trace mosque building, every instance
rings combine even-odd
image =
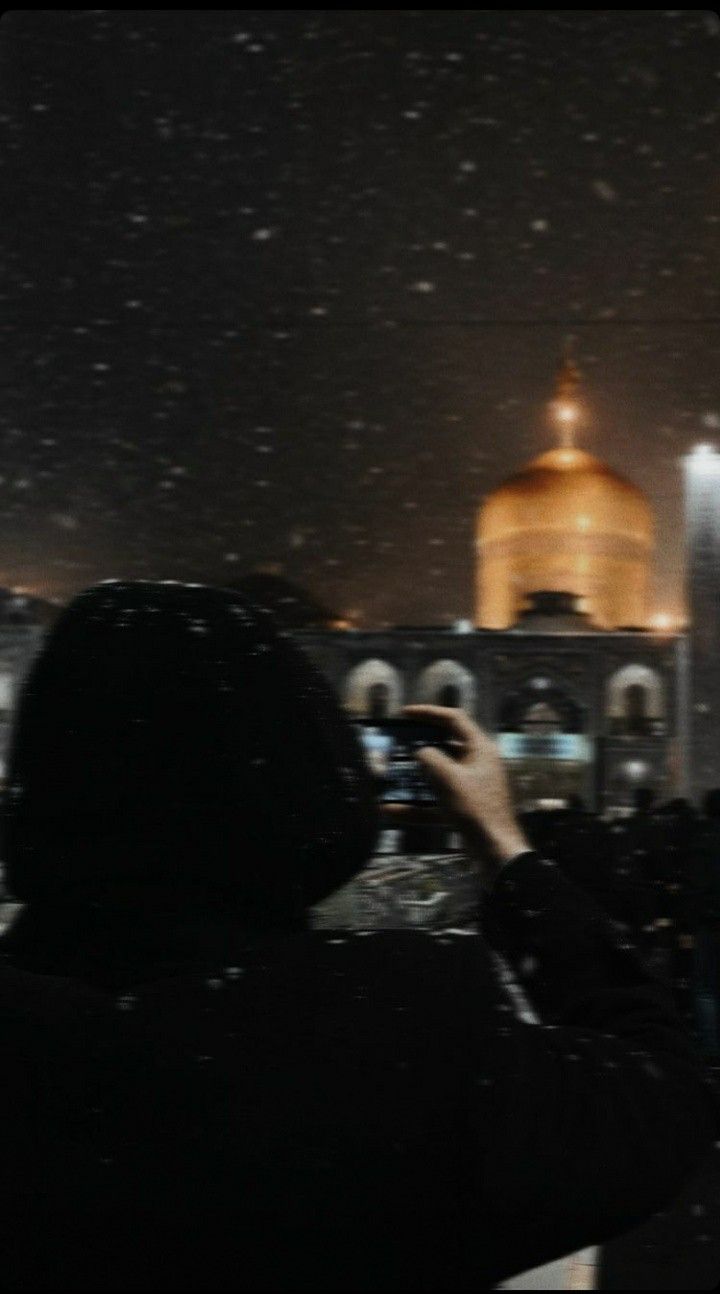
[[[495,736],[507,762],[517,802],[523,807],[549,806],[576,796],[600,812],[629,809],[639,786],[651,786],[660,800],[701,791],[691,763],[689,639],[652,617],[650,602],[654,541],[653,509],[644,491],[575,443],[585,412],[578,369],[568,357],[561,366],[549,412],[560,442],[525,465],[485,499],[477,516],[475,624],[459,621],[455,628],[301,631],[298,639],[332,683],[349,713],[355,717],[390,718],[411,701],[460,706]],[[709,508],[716,527],[705,525],[705,583],[720,593],[720,470]],[[713,632],[720,647],[720,596],[713,600]],[[720,666],[706,669],[705,687],[720,681]],[[720,780],[719,768],[706,768],[699,781]]]
[[[475,540],[475,620],[444,626],[362,630],[340,621],[276,576],[251,576],[235,586],[271,608],[327,677],[350,716],[378,720],[396,715],[410,701],[462,707],[495,737],[507,763],[518,807],[551,806],[578,795],[594,811],[628,810],[639,787],[651,787],[660,801],[682,795],[698,800],[706,790],[720,785],[720,451],[701,444],[683,460],[686,520],[688,630],[680,633],[651,613],[654,513],[644,491],[575,443],[587,416],[578,369],[567,356],[561,365],[548,413],[558,443],[529,462],[486,497],[478,511]],[[0,589],[0,782],[17,691],[48,625],[40,605]]]

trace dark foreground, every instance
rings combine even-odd
[[[720,1281],[720,1141],[672,1206],[601,1247],[598,1251],[594,1288],[604,1290],[714,1290]],[[464,923],[469,920],[474,899],[471,875],[462,856],[377,858],[361,877],[330,901],[327,910],[319,912],[319,923],[382,926]],[[638,841],[632,829],[618,833],[612,843],[621,847],[604,853],[603,884],[610,907],[640,934],[642,928],[660,918],[661,923],[648,939],[648,952],[658,952],[653,943],[662,939],[667,973],[677,976],[678,1003],[688,1020],[688,1028],[696,1032],[692,985],[682,947],[683,935],[694,933],[688,914],[672,910],[666,899],[666,887],[676,882],[677,875],[645,878],[647,884],[627,885],[629,868],[656,862],[645,840]],[[579,854],[577,839],[567,858],[569,872],[575,871],[571,863]],[[555,1284],[544,1284],[539,1268],[532,1288],[556,1288]],[[709,1054],[708,1067],[720,1078],[720,1062]],[[600,825],[594,821],[590,832],[595,845]],[[516,988],[513,997],[514,1008],[523,1010]],[[609,839],[602,829],[603,847]],[[709,906],[704,893],[701,908]]]
[[[720,1282],[720,1143],[717,1143],[706,1165],[684,1189],[671,1209],[662,1211],[645,1223],[602,1247],[596,1275],[596,1288],[603,1290],[715,1290]]]
[[[603,1245],[598,1252],[593,1288],[609,1290],[716,1289],[720,1280],[720,1140],[673,1204],[635,1228]],[[473,870],[461,855],[376,857],[362,876],[315,911],[315,925],[383,928],[470,925],[475,897]],[[648,955],[662,955],[670,978],[677,978],[678,1004],[685,1011],[690,1029],[696,1030],[692,983],[685,948],[695,925],[693,908],[707,914],[709,894],[704,886],[700,905],[674,902],[677,881],[686,869],[681,865],[654,876],[628,877],[628,865],[654,861],[646,840],[615,838],[616,850],[607,851],[608,837],[603,834],[601,855],[606,866],[593,867],[592,888],[637,936],[648,931]],[[588,836],[596,843],[599,823],[585,824],[583,851],[574,829],[573,849],[547,848],[548,853],[564,854],[569,873],[576,859],[587,856]],[[507,987],[514,1009],[521,1013],[528,1008],[514,984]],[[14,905],[1,904],[0,928],[13,916]],[[708,1065],[720,1078],[720,1063],[709,1055]],[[533,1288],[558,1288],[539,1279],[533,1281]],[[588,883],[588,876],[576,876],[577,881]]]

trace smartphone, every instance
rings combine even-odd
[[[433,807],[439,803],[435,787],[415,757],[415,751],[424,746],[434,746],[450,756],[457,754],[457,747],[451,744],[455,739],[443,723],[406,717],[376,721],[366,720],[354,720],[365,756],[366,762],[375,784],[378,799],[382,804],[415,807]]]

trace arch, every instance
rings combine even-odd
[[[537,701],[530,704],[523,716],[522,721],[524,730],[541,733],[560,732],[564,730],[564,717],[560,709],[545,701]]]
[[[355,666],[346,677],[344,685],[344,706],[357,716],[369,716],[373,710],[376,718],[397,714],[401,708],[403,696],[402,680],[398,670],[387,662],[379,658],[371,658]],[[380,710],[384,711],[384,716],[380,715]]]
[[[419,703],[457,706],[470,714],[474,713],[476,689],[473,674],[464,666],[453,659],[441,659],[424,668],[416,679],[413,691],[414,699]],[[442,696],[455,698],[442,700]]]
[[[549,679],[533,677],[502,697],[497,708],[496,729],[501,732],[518,732],[522,731],[582,733],[586,726],[584,709],[564,689]]]
[[[442,706],[448,708],[456,708],[461,707],[462,703],[461,691],[459,685],[455,683],[449,683],[442,686],[437,698],[437,703]]]
[[[638,663],[630,663],[616,670],[607,682],[606,699],[606,714],[611,731],[625,735],[645,735],[653,731],[665,718],[665,690],[663,680],[658,671]]]

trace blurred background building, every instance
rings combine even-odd
[[[587,417],[577,367],[565,357],[547,410],[557,444],[531,461],[489,495],[477,513],[475,623],[369,631],[344,626],[300,631],[302,644],[326,674],[352,716],[378,719],[398,714],[404,704],[415,701],[460,706],[496,735],[509,767],[517,802],[522,808],[551,807],[578,795],[597,812],[629,810],[640,787],[649,787],[662,799],[688,794],[696,798],[720,780],[720,474],[720,455],[702,446],[685,461],[690,631],[653,612],[651,602],[654,536],[653,510],[644,490],[574,443]]]

